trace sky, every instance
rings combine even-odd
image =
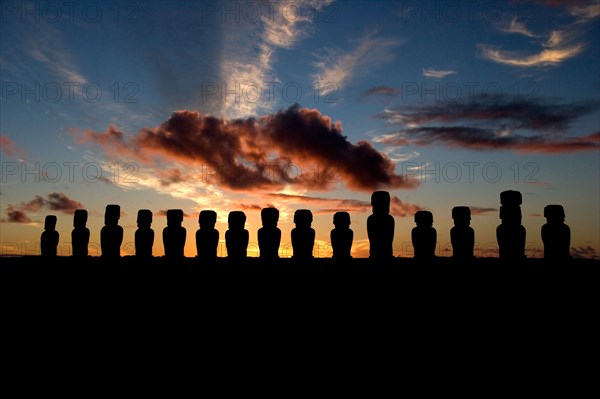
[[[164,255],[162,235],[168,209],[183,209],[187,234],[185,256],[196,256],[195,237],[200,210],[216,210],[220,235],[219,256],[227,256],[224,241],[229,211],[245,211],[250,239],[248,256],[258,256],[257,231],[261,226],[260,209],[271,205],[280,209],[281,257],[292,256],[290,234],[296,209],[311,209],[316,237],[314,256],[329,257],[333,213],[348,210],[354,235],[352,255],[368,258],[367,218],[371,214],[370,195],[377,190],[389,191],[395,223],[394,256],[412,257],[411,231],[416,210],[433,212],[438,256],[451,256],[452,207],[470,206],[478,256],[497,256],[500,192],[513,189],[522,192],[522,223],[526,230],[526,255],[542,257],[541,230],[545,205],[562,204],[571,233],[571,255],[600,259],[600,1],[372,1],[307,0],[289,1],[2,1],[0,19],[0,152],[1,160],[0,215],[0,255],[37,254],[46,214],[58,216],[59,255],[70,256],[74,209],[89,210],[90,255],[100,255],[100,236],[106,204],[120,204],[124,236],[121,255],[133,255],[137,211],[144,208],[153,211],[154,256]]]

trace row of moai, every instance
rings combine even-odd
[[[500,224],[496,231],[500,259],[517,260],[525,258],[525,227],[521,225],[521,211],[522,197],[520,192],[509,190],[501,193]],[[367,220],[367,231],[370,244],[370,259],[385,261],[393,258],[394,218],[390,213],[390,194],[385,191],[375,191],[371,197],[372,213]],[[564,223],[565,215],[561,205],[549,205],[543,209],[547,222],[541,230],[545,259],[570,259],[570,228]],[[462,260],[472,259],[474,255],[475,234],[470,224],[471,217],[470,208],[466,206],[457,206],[452,209],[454,224],[450,231],[453,257]],[[438,234],[433,226],[433,213],[422,210],[414,214],[415,227],[410,231],[415,258],[428,260],[434,257]],[[300,208],[294,215],[295,228],[290,232],[294,259],[312,259],[316,232],[311,226],[313,219],[312,211]],[[277,226],[279,219],[279,210],[269,207],[261,210],[262,227],[258,231],[259,257],[267,259],[278,259],[282,232]],[[199,228],[196,233],[197,258],[216,259],[220,232],[216,229],[217,215],[214,210],[202,210],[199,215]],[[187,232],[182,225],[184,214],[181,209],[169,209],[167,213],[167,226],[163,230],[163,241],[165,258],[183,258]],[[106,205],[105,223],[100,236],[102,256],[106,258],[120,257],[120,250],[123,238],[123,229],[118,223],[120,216],[120,205]],[[241,211],[231,211],[228,216],[228,229],[225,234],[225,240],[228,258],[241,259],[246,257],[250,233],[245,229],[246,215]],[[330,233],[333,258],[339,260],[351,259],[353,232],[350,228],[351,222],[349,212],[338,212],[333,215],[334,228]],[[138,210],[135,238],[135,256],[151,258],[155,232],[151,229],[153,214],[149,209]],[[86,210],[76,210],[74,214],[74,228],[71,235],[73,257],[87,256],[90,233],[86,226],[88,214]],[[41,251],[43,256],[56,256],[59,237],[55,228],[57,217],[49,214],[45,221],[45,230],[41,236]]]

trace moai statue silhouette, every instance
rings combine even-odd
[[[278,209],[271,207],[261,209],[262,226],[258,231],[257,235],[260,253],[260,258],[271,259],[275,259],[279,258],[278,252],[281,239],[281,231],[277,226],[279,218],[279,213]]]
[[[433,216],[431,212],[422,210],[415,213],[414,218],[416,225],[412,230],[411,235],[414,252],[414,257],[417,259],[432,259],[435,255],[435,250],[437,237],[437,233],[433,225]]]
[[[41,256],[49,257],[53,257],[57,255],[57,248],[59,241],[59,233],[55,229],[57,221],[57,217],[54,215],[48,215],[45,217],[44,230],[41,235],[40,243],[41,249]]]
[[[544,258],[548,260],[565,260],[571,258],[570,251],[570,229],[568,225],[564,223],[565,217],[564,208],[560,205],[547,205],[544,209],[544,213],[547,223],[542,226],[541,231],[542,240],[544,245]]]
[[[198,221],[199,223],[199,228],[196,232],[196,246],[198,258],[204,260],[212,260],[217,258],[217,252],[219,241],[219,231],[215,229],[217,218],[216,212],[212,210],[204,210],[200,212]]]
[[[335,227],[330,233],[330,239],[333,252],[332,258],[336,260],[347,260],[352,258],[351,253],[353,238],[353,232],[350,228],[351,220],[348,212],[336,212],[333,217],[333,223]]]
[[[101,242],[102,258],[116,258],[120,257],[120,249],[123,238],[123,228],[118,224],[120,217],[120,205],[110,204],[106,206],[105,213],[105,225],[102,227],[100,236]]]
[[[167,212],[167,225],[163,230],[163,240],[165,255],[165,257],[172,258],[184,258],[184,250],[186,239],[186,230],[182,225],[184,214],[183,210],[179,209],[169,209]]]
[[[291,237],[293,252],[293,258],[298,259],[313,259],[313,251],[315,239],[315,231],[311,226],[313,220],[313,216],[311,211],[307,209],[300,209],[295,211],[294,218],[295,227],[291,232]]]
[[[503,260],[513,261],[520,260],[525,258],[525,252],[526,230],[521,224],[521,218],[522,218],[520,205],[522,204],[522,197],[519,191],[508,190],[501,193],[500,219],[503,220],[496,230],[496,234],[499,250],[499,258]]]
[[[471,215],[469,206],[457,206],[452,209],[452,217],[454,221],[454,227],[450,229],[451,242],[453,250],[453,258],[463,260],[468,260],[474,258],[474,230],[470,226]]]
[[[71,235],[72,247],[72,255],[75,257],[88,257],[88,249],[90,234],[90,232],[86,225],[88,217],[88,213],[87,210],[79,209],[74,211],[73,228]]]
[[[235,259],[243,259],[247,257],[247,249],[249,241],[249,232],[245,228],[246,216],[243,211],[231,211],[228,216],[228,229],[225,234],[226,248],[227,248],[228,258]]]
[[[138,210],[137,219],[137,226],[138,228],[135,233],[135,254],[139,257],[152,257],[152,251],[154,240],[154,231],[151,227],[153,214],[151,210],[145,209]]]
[[[395,224],[394,218],[390,213],[390,194],[386,191],[374,191],[371,197],[372,213],[367,220],[367,230],[370,246],[370,258],[377,260],[388,260],[393,258],[393,243]]]

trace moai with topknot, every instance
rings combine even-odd
[[[179,209],[169,209],[167,212],[167,225],[163,230],[163,240],[165,255],[165,257],[172,258],[184,258],[184,250],[186,238],[186,229],[182,225],[184,214],[183,210]]]
[[[451,242],[453,250],[453,258],[463,260],[468,260],[474,258],[474,230],[470,225],[471,215],[470,208],[466,206],[457,206],[452,209],[452,217],[454,221],[454,227],[451,228],[450,232]]]
[[[433,225],[433,214],[429,211],[422,210],[415,213],[414,218],[416,225],[411,232],[411,237],[414,250],[414,255],[415,259],[432,259],[435,255],[435,250],[437,238],[437,233]]]
[[[105,213],[105,220],[104,225],[101,230],[100,236],[102,256],[104,258],[116,258],[120,257],[120,249],[123,238],[123,228],[118,224],[120,217],[120,205],[110,204],[106,206]]]
[[[370,246],[370,258],[377,260],[388,260],[393,258],[393,242],[395,226],[395,222],[393,217],[390,213],[390,194],[386,191],[375,191],[371,197],[372,213],[367,220],[367,230]]]
[[[332,259],[339,260],[347,260],[352,258],[351,253],[353,238],[353,232],[350,228],[351,222],[349,212],[336,212],[333,217],[333,223],[335,228],[331,230],[330,235],[331,244],[333,251]]]
[[[295,211],[294,218],[295,227],[291,232],[291,237],[293,252],[293,258],[298,259],[313,259],[313,251],[315,239],[315,231],[311,226],[313,220],[313,216],[311,211],[307,209],[300,209]]]
[[[564,208],[560,205],[547,205],[544,209],[544,216],[547,222],[541,227],[541,235],[544,248],[544,258],[548,260],[565,260],[571,258],[570,251],[570,235],[571,237],[570,227],[564,223],[565,219],[565,215]]]
[[[501,192],[500,218],[502,221],[496,230],[496,234],[499,250],[499,258],[503,260],[515,261],[520,260],[525,258],[526,228],[520,224],[522,217],[521,212],[522,196],[520,192],[511,190]]]
[[[137,219],[137,226],[138,228],[135,233],[135,254],[139,257],[152,257],[152,251],[154,240],[154,231],[151,227],[153,215],[151,210],[145,209],[138,210]]]
[[[215,229],[217,218],[216,212],[212,210],[204,210],[200,212],[198,221],[199,223],[199,228],[196,232],[196,246],[198,258],[202,260],[212,260],[217,258],[217,252],[219,240],[219,231]]]
[[[261,209],[262,226],[258,231],[257,235],[260,253],[260,258],[271,259],[276,259],[280,257],[278,253],[281,239],[281,231],[277,226],[279,218],[279,209],[271,207]]]
[[[41,256],[49,257],[53,257],[57,255],[57,248],[59,241],[59,233],[55,229],[57,221],[57,217],[54,215],[48,215],[45,217],[44,230],[41,235],[40,242],[41,252]]]
[[[90,234],[90,232],[86,225],[88,217],[88,213],[87,210],[79,209],[74,211],[73,225],[73,229],[71,234],[72,248],[72,255],[75,257],[88,257],[88,249]]]

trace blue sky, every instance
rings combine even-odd
[[[409,236],[414,210],[431,209],[442,254],[449,239],[451,206],[466,205],[479,210],[472,223],[481,246],[493,247],[501,190],[514,189],[524,193],[523,218],[531,248],[541,248],[540,230],[544,205],[562,203],[573,232],[572,247],[581,256],[598,256],[600,236],[599,94],[600,90],[599,7],[598,1],[474,1],[303,1],[291,2],[228,1],[224,2],[195,1],[61,2],[3,1],[0,32],[2,171],[1,207],[3,252],[35,250],[45,213],[58,213],[61,240],[68,249],[73,209],[81,206],[93,212],[89,222],[93,240],[100,227],[105,204],[121,203],[127,239],[134,235],[136,210],[149,207],[155,214],[155,232],[167,223],[158,211],[172,208],[185,209],[188,234],[186,254],[195,255],[192,236],[200,209],[217,209],[223,236],[227,211],[245,209],[252,238],[260,224],[258,209],[269,204],[280,207],[284,238],[292,227],[293,210],[304,207],[313,209],[318,240],[326,249],[333,208],[346,207],[352,213],[356,255],[364,255],[369,196],[374,189],[385,189],[398,199],[395,254],[409,257]],[[299,179],[245,188],[222,174],[232,159],[256,172],[257,152],[268,162],[291,161],[285,170]],[[190,134],[207,134],[207,127],[191,133],[181,127],[189,123],[207,124],[214,119],[225,123],[212,146],[197,147]],[[272,131],[293,120],[322,127],[330,139],[292,128],[292,133]],[[237,134],[241,141],[239,149],[224,148],[222,139]],[[327,170],[334,183],[322,184],[311,177]],[[173,130],[160,128],[178,111]],[[367,147],[373,157],[357,158]],[[156,242],[155,254],[162,254],[162,242]],[[123,134],[118,141],[108,130]],[[37,195],[45,200],[31,205]]]

